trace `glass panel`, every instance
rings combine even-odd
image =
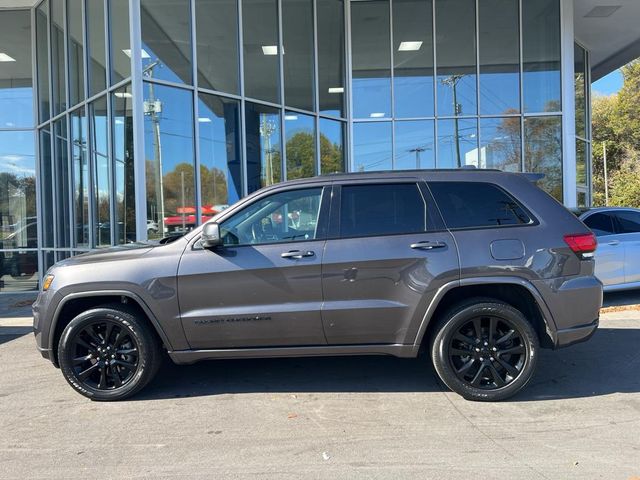
[[[315,122],[314,117],[293,112],[285,112],[285,130],[287,173],[287,180],[309,177],[316,175],[316,161]]]
[[[68,154],[68,147],[66,117],[63,117],[55,122],[53,127],[54,137],[54,179],[56,187],[55,194],[56,248],[71,248],[70,213],[69,203],[70,195],[70,186]]]
[[[271,107],[247,102],[245,109],[247,166],[248,194],[261,188],[281,181],[281,126],[279,110]]]
[[[560,202],[563,198],[562,181],[562,145],[561,116],[554,117],[531,117],[524,120],[525,139],[524,148],[525,171],[529,172],[544,173],[545,177],[537,183]]]
[[[343,122],[321,118],[319,119],[320,137],[320,149],[321,175],[338,172],[344,172],[346,168],[345,163],[344,141],[346,124]]]
[[[192,84],[191,31],[190,0],[141,0],[140,10],[142,35],[142,62],[144,74],[150,77],[181,83]]]
[[[438,205],[448,228],[476,228],[512,225],[521,225],[531,223],[531,219],[514,198],[501,189],[489,183],[473,182],[430,182],[429,187]]]
[[[50,118],[49,70],[48,49],[49,44],[48,35],[48,1],[46,0],[36,9],[36,46],[37,68],[37,82],[39,110],[39,122],[42,123]]]
[[[65,47],[65,36],[64,21],[63,0],[51,0],[51,37],[52,47],[51,51],[53,98],[54,115],[66,110],[66,97],[65,84],[66,80],[65,73],[65,59],[64,55]]]
[[[52,185],[53,179],[53,174],[51,162],[51,136],[49,130],[41,129],[39,134],[40,140],[39,149],[40,171],[40,186],[42,195],[41,202],[42,208],[40,214],[42,221],[42,246],[49,247],[53,247],[53,234],[54,202]]]
[[[0,248],[16,248],[20,247],[37,248],[37,239],[36,196],[34,140],[34,134],[30,131],[0,131]]]
[[[423,198],[415,183],[401,184],[365,185],[343,186],[341,193],[340,237],[374,236],[413,233],[426,231],[426,210]]]
[[[516,113],[520,111],[519,60],[519,11],[518,0],[483,0],[478,3],[479,7],[479,46],[480,90],[480,114],[493,114]]]
[[[279,68],[278,55],[279,51],[277,5],[276,0],[242,0],[243,9],[244,61],[245,96],[277,103],[279,99]]]
[[[398,170],[407,169],[435,168],[434,123],[431,119],[424,121],[404,121],[395,123],[395,160],[394,169]]]
[[[574,43],[574,75],[575,97],[575,105],[576,135],[586,140],[587,136],[586,97],[587,99],[585,82],[586,76],[586,51],[578,45]]]
[[[129,0],[110,0],[108,4],[110,9],[110,30],[111,46],[111,83],[114,84],[122,80],[131,76],[130,46],[129,21]]]
[[[620,228],[621,233],[640,233],[640,213],[633,211],[622,211],[620,212],[616,212]]]
[[[432,10],[432,0],[393,0],[394,47],[394,83],[395,117],[421,117],[434,115],[434,100]]]
[[[576,143],[576,183],[579,185],[587,185],[587,143],[577,138]]]
[[[145,103],[145,143],[147,218],[148,224],[158,224],[157,232],[149,232],[149,238],[158,238],[187,231],[195,226],[195,219],[193,215],[195,211],[194,158],[194,146],[192,92],[181,89],[145,83],[144,87]]]
[[[82,10],[83,0],[67,0],[67,8],[69,39],[69,77],[70,88],[69,92],[70,96],[69,101],[70,105],[75,105],[85,98],[84,85],[84,44],[82,18]]]
[[[198,82],[201,87],[219,91],[239,94],[239,63],[237,0],[195,0],[196,16]]]
[[[392,170],[392,127],[391,122],[367,122],[363,123],[353,123],[354,171],[359,172],[375,170]]]
[[[283,48],[284,71],[285,105],[311,111],[314,110],[314,44],[313,5],[311,0],[282,0]]]
[[[43,254],[43,262],[44,260],[43,271],[46,272],[55,262],[55,252],[51,251],[44,251]]]
[[[316,3],[317,15],[317,34],[319,106],[320,112],[326,115],[344,117],[345,79],[345,62],[344,58],[345,46],[344,5],[342,0],[324,0]]]
[[[81,247],[89,247],[89,173],[87,147],[88,129],[84,107],[74,111],[70,116],[72,151],[72,158],[74,175],[73,188],[73,199],[75,238],[76,246]]]
[[[90,0],[86,2],[86,11],[88,35],[89,67],[89,97],[103,91],[106,87],[106,57],[105,34],[105,26],[104,7],[103,0]]]
[[[374,118],[391,117],[390,42],[389,21],[389,5],[386,0],[382,1],[376,1],[351,3],[352,43],[352,63],[353,113],[355,118]]]
[[[318,238],[317,226],[321,203],[322,188],[312,188],[300,190],[291,190],[271,195],[250,205],[223,223],[221,227],[221,236],[225,245],[253,245],[311,240]]]
[[[497,169],[513,172],[517,172],[521,171],[521,128],[520,117],[508,117],[504,118],[480,118],[480,155],[478,167]]]
[[[0,40],[1,50],[12,59],[3,63],[0,72],[0,128],[32,127],[34,122],[33,111],[32,68],[31,59],[31,36],[30,13],[27,9],[22,11],[2,11],[0,15]]]
[[[465,165],[473,165],[478,166],[478,150],[477,127],[476,119],[448,119],[444,120],[438,120],[438,151],[437,168],[459,168]]]
[[[524,111],[528,113],[535,112],[561,111],[560,90],[560,15],[559,0],[522,1],[523,47],[523,79]]]
[[[110,198],[111,188],[109,174],[110,164],[108,154],[108,139],[107,100],[105,96],[91,103],[90,107],[92,162],[94,179],[93,183],[95,204],[94,223],[94,237],[96,246],[106,246],[111,245]]]
[[[33,251],[16,251],[12,252],[0,252],[0,292],[16,292],[33,291],[38,289],[38,265],[37,252]]]
[[[615,234],[614,219],[612,214],[604,213],[596,213],[591,215],[584,220],[585,225],[589,228],[598,236],[603,236]]]
[[[203,222],[230,205],[236,202],[243,196],[242,191],[240,131],[240,109],[238,101],[212,95],[200,94],[199,99],[199,131],[201,198]]]
[[[115,243],[120,244],[136,241],[135,177],[134,172],[133,113],[131,87],[128,85],[114,92],[111,96],[113,117],[112,129],[113,143],[113,156],[115,164],[115,175],[114,179],[115,187]]]
[[[475,23],[475,0],[436,0],[436,27],[437,35],[436,46],[437,56],[436,60],[438,80],[437,88],[438,106],[438,115],[442,116],[465,115],[473,115],[477,114],[476,95],[476,46]]]
[[[582,191],[577,191],[577,206],[580,207],[586,207],[587,205],[587,196],[586,192]]]

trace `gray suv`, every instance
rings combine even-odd
[[[184,365],[207,359],[371,354],[416,357],[423,351],[430,357],[440,378],[452,390],[471,400],[501,400],[521,390],[533,375],[540,348],[557,348],[588,339],[597,329],[603,286],[594,276],[595,237],[576,217],[536,186],[527,175],[485,170],[439,170],[340,174],[287,182],[260,190],[217,215],[212,221],[182,237],[166,239],[164,244],[133,244],[77,256],[54,265],[44,277],[42,290],[34,306],[34,328],[38,350],[59,368],[74,390],[95,400],[117,400],[132,396],[154,377],[165,349],[173,362]]]

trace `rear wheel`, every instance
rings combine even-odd
[[[442,381],[452,390],[469,400],[496,401],[511,397],[523,388],[531,378],[534,372],[539,348],[539,341],[533,328],[520,311],[504,303],[492,300],[478,299],[452,309],[441,320],[431,346],[431,353],[434,366]]]
[[[119,307],[108,306],[90,310],[79,315],[68,324],[62,333],[58,348],[58,358],[62,372],[67,381],[76,391],[89,398],[103,401],[124,399],[138,392],[153,378],[160,364],[161,358],[159,343],[146,322],[140,319],[132,312],[126,311]]]

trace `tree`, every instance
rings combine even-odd
[[[618,93],[607,97],[595,96],[592,103],[592,146],[593,204],[597,206],[605,204],[603,149],[605,142],[607,151],[607,171],[609,179],[609,205],[640,207],[640,199],[638,194],[640,188],[640,58],[621,68],[624,80],[623,86]]]

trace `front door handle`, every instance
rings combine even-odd
[[[446,247],[446,243],[445,242],[435,241],[422,241],[411,244],[410,247],[413,249],[432,250],[430,249],[442,248]]]
[[[300,259],[304,257],[311,257],[315,255],[316,254],[312,251],[305,251],[303,252],[299,250],[292,250],[290,251],[281,253],[281,257],[284,258],[296,259]]]

